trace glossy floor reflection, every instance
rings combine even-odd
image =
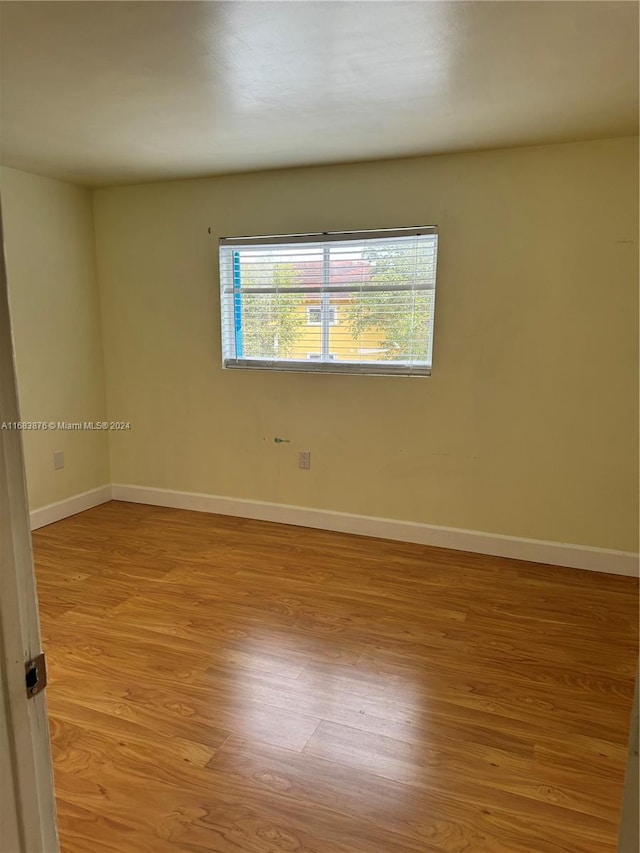
[[[614,853],[637,649],[637,580],[251,521],[113,502],[35,532],[34,543],[44,640],[49,663],[48,692],[62,852],[170,853],[452,853],[464,850],[480,853]]]

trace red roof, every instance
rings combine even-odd
[[[371,265],[367,260],[336,260],[330,262],[329,285],[344,285],[353,284],[355,290],[359,285],[370,281]],[[305,261],[296,263],[295,267],[298,274],[300,283],[314,289],[323,286],[322,261]]]

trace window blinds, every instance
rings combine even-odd
[[[379,373],[427,375],[431,372],[437,253],[437,229],[433,226],[392,230],[296,235],[224,238],[220,240],[220,272],[223,366],[317,372]]]

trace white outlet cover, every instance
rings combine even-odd
[[[300,451],[298,455],[298,460],[299,468],[306,470],[310,469],[311,465],[311,455],[310,451]]]
[[[57,470],[64,468],[64,451],[56,451],[53,455],[54,468]]]

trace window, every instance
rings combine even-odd
[[[431,226],[390,230],[278,236],[225,238],[220,240],[220,272],[223,367],[306,371],[414,375],[431,374],[437,255],[437,229]]]
[[[320,326],[322,325],[322,306],[307,306],[307,325]],[[337,307],[333,306],[328,306],[328,324],[334,326],[338,324]]]

